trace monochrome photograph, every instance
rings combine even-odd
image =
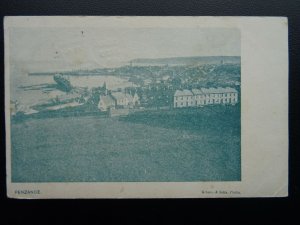
[[[225,182],[242,183],[242,106],[248,102],[242,103],[244,83],[242,45],[242,32],[239,26],[226,26],[222,25],[202,26],[192,20],[188,26],[177,25],[156,26],[156,22],[146,17],[143,24],[122,26],[122,22],[126,25],[126,18],[106,17],[94,18],[92,25],[86,25],[85,18],[77,18],[81,23],[72,23],[66,19],[66,24],[51,23],[51,16],[42,19],[27,17],[26,21],[7,26],[6,33],[6,99],[6,115],[9,151],[9,182],[18,185],[26,184],[103,183],[155,183],[190,182],[194,183]],[[13,193],[34,195],[40,193],[39,188],[25,190],[16,188]],[[230,194],[221,189],[206,194]],[[144,21],[133,18],[128,19],[134,21]]]

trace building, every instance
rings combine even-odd
[[[174,108],[189,107],[200,107],[205,105],[222,104],[230,104],[234,105],[239,102],[238,101],[238,94],[237,90],[234,89],[229,87],[225,88],[217,87],[219,88],[206,88],[187,90],[176,90],[175,94],[174,95]]]
[[[133,96],[131,94],[119,92],[113,92],[109,94],[106,95],[101,93],[100,98],[98,105],[98,109],[99,107],[100,111],[108,111],[108,109],[117,109],[132,108],[139,105],[140,103],[139,97],[138,96],[136,92]]]
[[[115,92],[111,94],[112,97],[115,101],[116,106],[121,107],[125,107],[130,105],[131,103],[131,98],[127,95],[125,93],[119,92]]]
[[[206,102],[206,98],[205,94],[202,93],[204,92],[199,89],[192,89],[192,92],[194,96],[194,105],[197,106],[201,106],[205,104]]]
[[[175,94],[174,95],[174,108],[187,107],[195,106],[194,105],[194,95],[192,91],[188,90],[176,90]]]
[[[108,111],[110,109],[114,109],[116,104],[114,99],[109,95],[100,95],[100,99],[98,105],[98,109],[101,111]]]
[[[141,105],[140,104],[140,99],[137,93],[135,93],[132,98],[133,104],[135,106]]]
[[[115,101],[117,109],[118,108],[130,108],[136,106],[140,104],[139,98],[136,92],[133,96],[131,94],[119,92],[115,92],[111,94],[112,97]]]

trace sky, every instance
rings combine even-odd
[[[82,28],[10,28],[9,39],[10,62],[13,64],[24,65],[24,69],[30,72],[39,72],[65,70],[88,69],[108,67],[115,67],[127,64],[130,60],[138,58],[154,58],[196,56],[240,56],[241,52],[240,34],[238,29],[210,28],[103,28]]]

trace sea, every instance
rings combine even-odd
[[[10,76],[10,100],[17,101],[21,104],[26,106],[30,106],[36,104],[44,102],[58,95],[62,95],[65,93],[55,88],[50,88],[46,90],[42,88],[35,88],[39,85],[53,85],[57,83],[53,80],[53,75],[29,75],[28,73],[20,71],[14,71]],[[109,90],[115,90],[119,88],[132,87],[136,85],[128,81],[128,78],[124,78],[116,76],[108,75],[83,75],[81,76],[68,76],[72,86],[77,87],[87,87],[88,89],[103,86],[104,82]],[[29,88],[25,90],[21,87],[30,87],[33,86],[34,88]]]

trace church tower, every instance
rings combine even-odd
[[[105,95],[109,94],[108,93],[106,85],[106,83],[105,81],[102,88],[104,91]]]

